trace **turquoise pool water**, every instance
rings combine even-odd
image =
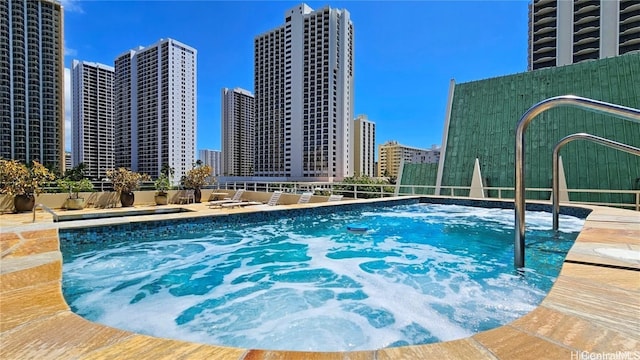
[[[162,230],[122,234],[121,241],[94,249],[83,247],[64,249],[63,292],[73,311],[92,321],[149,335],[220,345],[266,349],[328,351],[369,350],[387,347],[429,343],[461,338],[508,323],[534,309],[548,292],[560,269],[563,260],[583,224],[582,219],[561,215],[561,233],[551,232],[551,214],[544,212],[527,212],[526,270],[523,277],[513,270],[513,210],[493,209],[447,205],[414,204],[312,216],[300,216],[255,223],[204,227],[203,232],[164,236]],[[356,224],[357,231],[346,230]]]

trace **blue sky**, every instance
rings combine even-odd
[[[450,78],[460,83],[526,71],[527,59],[527,1],[450,1],[347,1],[305,2],[314,9],[328,6],[349,10],[355,31],[354,48],[355,114],[365,114],[376,123],[376,145],[392,140],[411,146],[427,148],[441,143]],[[198,49],[198,124],[197,149],[220,149],[220,93],[222,88],[242,87],[253,92],[253,41],[255,36],[279,26],[284,23],[284,12],[301,1],[166,1],[62,0],[65,10],[65,66],[69,68],[73,59],[104,63],[112,66],[116,56],[139,45],[148,46],[163,38],[173,38]],[[67,139],[70,132],[67,124]]]

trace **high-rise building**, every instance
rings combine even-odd
[[[221,165],[222,155],[221,151],[217,150],[211,150],[205,149],[203,150],[199,150],[198,155],[198,160],[202,161],[203,165],[209,165],[212,169],[212,176],[221,176]]]
[[[304,3],[285,12],[285,24],[256,37],[254,42],[255,60],[254,68],[255,82],[256,151],[254,175],[268,177],[284,177],[297,180],[313,180],[332,181],[353,175],[352,128],[354,107],[353,66],[353,27],[348,11],[327,7],[314,11]]]
[[[61,4],[56,0],[5,1],[0,2],[0,157],[22,161],[29,163],[36,160],[50,167],[64,171],[64,70],[63,47],[63,10]]]
[[[85,170],[85,176],[95,179],[103,179],[106,175],[106,171],[114,168],[114,68],[103,64],[73,60],[72,65],[71,89],[72,105],[72,164],[84,164]]]
[[[72,159],[72,154],[69,152],[65,152],[65,160],[64,158],[65,164],[65,170],[71,169],[74,167]]]
[[[196,49],[172,39],[162,39],[155,44],[130,50],[119,56],[115,60],[115,167],[128,167],[132,170],[147,174],[154,178],[158,177],[164,164],[174,169],[173,182],[179,181],[195,162],[197,107],[196,99],[197,59]]]
[[[366,115],[359,115],[354,122],[354,176],[366,176],[371,177],[375,176],[375,123],[369,120]]]
[[[434,146],[430,149],[425,149],[407,146],[400,144],[396,141],[387,141],[386,143],[379,145],[378,164],[378,176],[397,177],[400,166],[403,161],[408,163],[417,162],[432,163],[434,159],[439,161],[440,153],[440,147]]]
[[[533,70],[541,68],[566,65],[586,61],[616,56],[631,52],[640,50],[640,3],[636,0],[534,0],[529,6],[529,44],[528,69]]]
[[[222,169],[223,176],[252,176],[254,171],[255,149],[255,136],[254,97],[249,91],[238,88],[232,90],[225,88],[222,91],[222,112],[221,116],[222,130],[222,152],[223,156]]]

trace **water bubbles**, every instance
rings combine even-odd
[[[328,351],[370,350],[390,346],[412,345],[457,339],[510,322],[532,310],[543,298],[557,276],[564,257],[582,224],[581,220],[569,217],[560,218],[565,233],[551,233],[551,215],[547,213],[527,213],[527,266],[522,276],[513,270],[513,210],[415,204],[361,211],[350,211],[248,224],[202,225],[202,233],[189,233],[187,238],[161,237],[153,233],[123,234],[122,242],[106,249],[89,249],[77,254],[65,254],[63,282],[64,293],[73,310],[93,321],[150,335],[229,346],[266,349]],[[349,224],[359,224],[368,231],[356,234],[346,230]]]

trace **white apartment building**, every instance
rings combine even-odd
[[[177,183],[195,162],[197,109],[197,50],[173,39],[162,39],[155,44],[130,50],[115,59],[115,166],[128,168],[157,178],[165,163],[174,169],[173,183]]]
[[[354,176],[363,176],[374,177],[376,173],[375,170],[375,123],[369,120],[366,115],[358,115],[354,122]]]
[[[432,145],[431,149],[425,150],[424,149],[417,151],[413,154],[411,159],[411,163],[428,163],[426,164],[434,163],[438,163],[440,159],[441,151],[440,146]]]
[[[71,155],[73,164],[84,163],[86,176],[93,179],[103,179],[106,175],[106,171],[114,168],[114,67],[102,64],[83,61],[73,60],[71,73],[72,132]]]
[[[529,6],[529,46],[528,67],[530,71],[541,68],[566,65],[591,60],[621,55],[626,53],[640,50],[640,3],[636,0],[533,0]]]
[[[222,132],[222,152],[223,156],[222,167],[222,172],[223,176],[252,176],[254,171],[255,149],[255,137],[254,96],[248,91],[240,88],[232,89],[224,88],[222,91],[222,112],[221,116]]]
[[[199,150],[198,155],[198,160],[202,161],[203,165],[209,165],[212,169],[212,176],[219,177],[221,174],[222,152],[219,150],[211,150],[206,149],[202,150]]]
[[[353,61],[353,27],[348,11],[326,7],[315,11],[304,3],[285,11],[285,24],[256,37],[254,42],[255,60],[254,69],[256,133],[255,176],[311,181],[334,181],[353,175],[354,170],[353,147],[353,114],[354,110]]]
[[[382,176],[397,177],[402,161],[407,162],[429,163],[436,159],[439,161],[440,153],[440,147],[434,145],[431,149],[426,149],[407,146],[400,144],[396,141],[387,141],[386,143],[379,145],[378,164],[378,176]]]
[[[14,1],[2,0],[0,6],[0,157],[29,163],[33,160],[64,172],[64,112],[63,8],[58,0],[44,0]]]

